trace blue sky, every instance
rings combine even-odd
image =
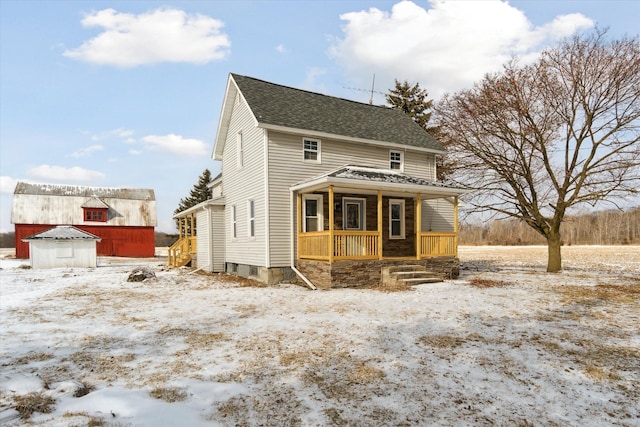
[[[562,37],[597,26],[608,27],[611,37],[639,34],[640,0],[586,1],[372,1],[56,1],[0,0],[0,231],[13,231],[10,216],[12,194],[17,181],[108,187],[153,188],[157,194],[158,231],[175,232],[171,217],[181,197],[186,196],[206,167],[217,174],[221,165],[210,158],[229,71],[295,87],[367,103],[374,73],[375,77],[374,104],[384,104],[384,92],[393,86],[394,78],[419,83],[434,98],[469,86],[486,72],[495,70],[515,53],[525,61]]]

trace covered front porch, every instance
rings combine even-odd
[[[347,280],[349,276],[358,278],[359,270],[368,270],[364,276],[365,280],[381,280],[381,268],[403,264],[420,265],[433,270],[439,270],[446,277],[457,276],[458,197],[464,190],[437,184],[431,181],[411,177],[392,171],[359,167],[345,167],[340,170],[292,187],[296,194],[296,266],[312,280],[326,282],[328,274],[331,278],[329,287],[340,286],[330,272],[347,269],[347,275],[339,280]]]

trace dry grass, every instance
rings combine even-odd
[[[591,305],[599,303],[630,303],[636,301],[640,301],[640,286],[617,285],[611,284],[601,284],[594,286],[574,286],[570,285],[561,287],[559,291],[564,297],[562,300],[563,303],[579,303],[587,305]]]
[[[194,331],[189,331],[189,333],[185,336],[184,340],[185,344],[189,345],[192,350],[195,349],[199,350],[206,349],[213,344],[223,341],[228,341],[231,339],[223,333],[202,333]]]
[[[381,370],[371,366],[366,362],[360,362],[358,365],[354,366],[347,376],[348,380],[353,383],[364,384],[382,380],[386,377],[386,374]]]
[[[30,418],[34,412],[46,413],[50,413],[54,410],[52,406],[56,403],[55,399],[41,392],[34,392],[24,395],[17,395],[13,397],[14,404],[14,408],[20,415],[23,420]]]
[[[65,412],[63,415],[64,418],[82,418],[86,424],[82,424],[83,426],[90,427],[102,427],[107,425],[104,419],[94,416],[89,415],[85,412]],[[69,424],[72,425],[77,425],[75,424]]]
[[[234,274],[226,273],[212,273],[200,270],[195,273],[201,275],[209,276],[215,280],[220,282],[237,284],[241,287],[250,287],[263,288],[269,286],[264,283],[254,279],[240,276]]]
[[[170,403],[183,401],[187,399],[187,393],[185,388],[175,387],[156,387],[149,392],[150,396],[156,399],[162,400]]]
[[[103,354],[88,350],[81,350],[74,353],[67,359],[63,359],[63,361],[72,361],[86,376],[90,376],[102,381],[115,381],[119,379],[130,377],[135,370],[130,366],[125,365],[135,360],[136,355],[132,353],[128,353],[116,355]]]
[[[501,288],[511,286],[514,284],[503,281],[492,280],[488,279],[476,278],[471,278],[468,282],[469,285],[478,288]]]
[[[40,362],[44,361],[49,360],[55,356],[51,353],[35,352],[30,352],[25,355],[14,359],[8,365],[23,365],[28,364],[32,362]]]
[[[465,338],[459,337],[455,337],[447,335],[431,335],[429,336],[424,336],[420,337],[417,341],[422,344],[428,346],[442,349],[446,349],[455,348],[461,345],[466,341]]]

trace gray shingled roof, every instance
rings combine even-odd
[[[24,241],[31,240],[101,240],[101,238],[72,226],[59,226],[37,233],[23,239]]]
[[[66,185],[44,184],[36,184],[24,182],[18,182],[13,194],[40,195],[48,195],[67,196],[109,198],[136,200],[142,200],[155,201],[155,196],[154,190],[150,189],[111,188],[105,187],[90,187]]]
[[[402,111],[381,106],[376,106],[292,88],[237,74],[230,74],[249,105],[259,123],[269,125],[280,126],[339,135],[350,137],[417,147],[440,151],[445,150],[436,139],[426,132]]]

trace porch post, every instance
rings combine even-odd
[[[296,249],[297,247],[296,259],[299,259],[299,242],[300,244],[299,238],[302,228],[302,197],[301,193],[298,192],[296,197],[297,203],[297,225],[296,242],[297,240]]]
[[[416,259],[421,259],[421,196],[419,192],[416,196],[415,219],[416,248]]]
[[[454,238],[455,252],[455,256],[457,259],[458,255],[458,202],[458,196],[454,196],[454,213],[453,211],[454,216],[453,221],[454,221],[453,228],[455,234]]]
[[[383,255],[383,233],[382,204],[382,191],[378,189],[377,202],[377,216],[378,242],[377,248],[378,252],[378,259],[382,261]]]
[[[329,261],[331,265],[334,261],[334,219],[335,215],[334,210],[335,209],[334,204],[334,186],[330,184],[329,189],[329,195],[328,193],[329,201],[329,249]]]
[[[184,236],[183,235],[183,230],[185,227],[184,225],[185,217],[181,217],[180,219],[179,217],[179,237],[181,240]]]

